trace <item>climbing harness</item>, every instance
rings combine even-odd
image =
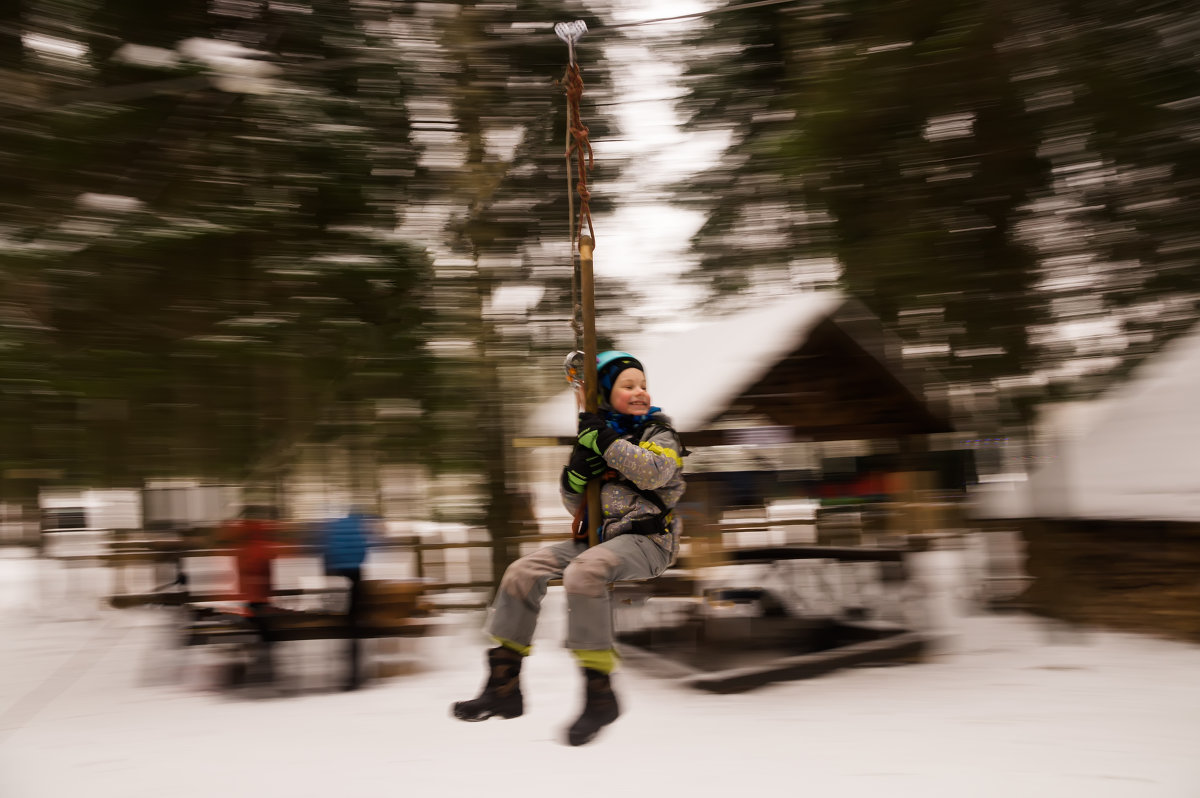
[[[639,488],[634,482],[614,469],[610,469],[592,485],[598,483],[602,486],[611,482],[618,482],[641,497],[657,509],[655,515],[633,521],[630,530],[632,534],[653,535],[669,533],[674,519],[674,509],[668,507],[656,490]],[[640,445],[659,430],[668,430],[678,435],[670,424],[660,418],[652,418],[637,431],[638,441]],[[577,540],[584,540],[589,530],[587,523],[588,514],[586,505],[581,503],[572,521],[572,537]],[[681,443],[679,455],[684,458],[690,453]],[[598,527],[597,538],[603,540],[602,529]]]

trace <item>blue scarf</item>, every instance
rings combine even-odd
[[[643,415],[635,415],[621,414],[611,410],[602,411],[608,425],[612,429],[622,435],[637,435],[654,414],[661,412],[661,407],[651,406],[648,413]]]

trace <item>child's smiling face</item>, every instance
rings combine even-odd
[[[632,415],[644,415],[649,412],[651,405],[651,398],[647,390],[646,377],[641,370],[634,368],[629,368],[622,371],[617,378],[610,393],[610,404],[617,413]]]

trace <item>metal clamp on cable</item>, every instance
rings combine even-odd
[[[572,22],[558,23],[553,27],[556,35],[568,45],[569,57],[569,63],[573,65],[576,63],[574,44],[588,31],[586,23],[582,20],[576,20]]]

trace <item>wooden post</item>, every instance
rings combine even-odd
[[[583,330],[585,409],[594,414],[598,409],[597,348],[595,322],[596,317],[593,272],[593,258],[594,242],[590,236],[581,235],[579,239],[580,269],[580,284]],[[589,547],[599,544],[598,531],[602,521],[600,501],[600,480],[593,480],[588,484],[586,493]]]

